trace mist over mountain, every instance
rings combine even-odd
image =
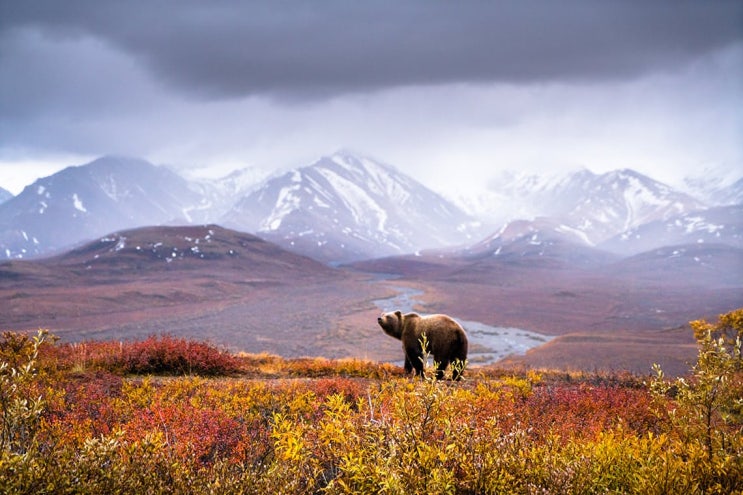
[[[254,191],[271,175],[267,172],[256,168],[243,168],[234,171],[223,177],[216,179],[191,179],[190,184],[191,188],[199,193],[202,197],[199,205],[189,211],[189,221],[193,223],[208,223],[221,219],[226,213],[232,209],[236,201]]]
[[[743,177],[730,185],[720,190],[717,196],[719,203],[712,203],[715,204],[725,204],[730,205],[743,204]]]
[[[13,194],[1,187],[0,188],[0,204],[12,198]]]
[[[686,192],[698,199],[709,206],[723,206],[743,203],[743,178],[740,173],[733,170],[720,167],[707,167],[695,175],[684,177],[680,187]]]

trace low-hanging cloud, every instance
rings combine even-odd
[[[540,2],[527,0],[490,2],[398,1],[351,2],[347,1],[293,2],[280,0],[260,1],[161,1],[137,0],[124,2],[33,0],[25,2],[2,2],[1,36],[11,36],[17,28],[32,28],[60,38],[96,37],[133,57],[157,79],[193,98],[217,99],[269,94],[302,99],[402,86],[458,83],[583,81],[627,79],[653,72],[671,69],[741,39],[743,7],[737,1],[584,1]]]
[[[630,166],[660,179],[676,177],[708,164],[741,168],[741,79],[743,63],[743,4],[738,1],[636,0],[400,1],[324,1],[141,0],[0,0],[0,185],[16,192],[40,175],[108,153],[126,154],[210,173],[249,163],[273,169],[303,164],[343,146],[386,160],[430,185],[468,188],[485,184],[498,169],[552,169],[587,166],[597,171]]]

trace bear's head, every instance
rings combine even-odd
[[[402,338],[403,322],[403,314],[399,311],[384,313],[378,317],[378,323],[386,334],[399,340]]]

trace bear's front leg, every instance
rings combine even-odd
[[[424,363],[423,361],[424,357],[422,352],[416,356],[409,360],[412,366],[415,370],[415,375],[424,378]]]
[[[413,366],[410,360],[407,356],[405,356],[404,367],[405,373],[408,374],[412,372],[413,368]]]

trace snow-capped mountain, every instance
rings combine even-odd
[[[414,252],[421,249],[464,244],[470,241],[468,235],[474,220],[449,201],[393,168],[368,158],[362,158],[340,151],[332,156],[322,158],[312,165],[296,169],[269,180],[261,187],[239,201],[223,219],[226,225],[254,232],[285,247],[326,261],[341,262],[381,256]]]
[[[679,215],[662,220],[653,221],[621,233],[601,244],[601,248],[617,253],[628,254],[635,254],[660,248],[660,247],[687,244],[723,244],[743,249],[743,204],[731,206],[725,206],[699,210]]]
[[[517,219],[532,220],[539,217],[548,217],[565,232],[570,232],[586,244],[594,246],[620,233],[652,221],[665,219],[703,207],[702,203],[688,195],[636,172],[628,169],[599,174],[583,170],[560,176],[508,175],[493,183],[491,190],[492,198],[502,205],[499,210],[507,213],[510,220]],[[494,211],[499,208],[495,203],[488,206]]]
[[[69,167],[51,176],[38,180],[26,188],[17,196],[0,205],[0,256],[7,258],[22,258],[49,253],[55,250],[117,230],[137,226],[187,222],[190,211],[198,208],[204,198],[191,188],[186,180],[164,167],[158,167],[140,159],[107,156],[85,165]]]
[[[573,172],[566,174],[534,174],[526,172],[502,171],[492,179],[485,189],[467,191],[466,196],[451,197],[453,201],[469,214],[479,218],[489,225],[499,226],[512,220],[528,220],[547,215],[548,209],[541,201],[544,196],[551,195],[552,191],[562,182],[569,180],[570,176],[581,172]]]
[[[5,202],[13,197],[12,193],[1,187],[0,188],[0,204]]]
[[[666,220],[674,216],[699,209],[704,205],[691,197],[655,180],[631,170],[621,170],[598,175],[588,172],[564,185],[560,193],[559,198],[572,198],[564,202],[567,224],[584,232],[590,241],[595,244],[613,236],[618,231],[625,231],[656,220]]]
[[[596,247],[624,256],[666,245],[711,242],[740,246],[740,207],[707,208],[699,199],[629,169],[597,174],[585,169],[562,175],[503,174],[484,195],[472,195],[465,204],[480,215],[473,215],[389,165],[341,151],[311,164],[276,176],[255,168],[242,169],[216,180],[188,180],[165,168],[134,158],[105,157],[83,166],[71,167],[28,186],[22,193],[3,202],[0,190],[0,259],[38,256],[118,230],[149,225],[218,223],[259,235],[289,249],[326,262],[340,262],[416,252],[423,249],[471,246],[469,256],[506,254],[568,255],[568,247]],[[713,192],[718,204],[743,204],[743,181],[704,175],[694,183],[697,197]],[[473,246],[486,232],[494,233]]]

